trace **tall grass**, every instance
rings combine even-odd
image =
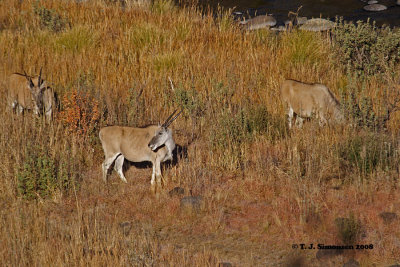
[[[43,75],[57,92],[61,103],[54,121],[49,124],[27,112],[22,117],[11,113],[3,97],[0,101],[1,126],[0,137],[0,262],[10,265],[126,265],[214,266],[227,261],[239,266],[276,266],[288,263],[293,252],[291,243],[312,243],[339,244],[345,240],[336,230],[335,218],[350,216],[365,233],[359,242],[375,244],[373,251],[355,251],[354,256],[365,265],[394,264],[398,251],[396,223],[384,225],[377,215],[382,211],[396,211],[400,203],[395,197],[399,186],[398,114],[394,112],[388,120],[381,120],[385,115],[385,103],[396,103],[399,73],[395,60],[381,74],[361,80],[336,56],[338,52],[329,35],[294,31],[277,35],[266,31],[244,33],[234,24],[228,13],[206,14],[192,7],[175,7],[171,1],[157,1],[148,5],[130,3],[122,6],[118,1],[11,1],[0,1],[0,89],[4,96],[8,88],[7,78],[11,73],[25,71],[36,75],[43,66]],[[121,184],[115,174],[107,185],[101,182],[101,165],[103,154],[97,135],[100,128],[106,125],[138,126],[161,122],[177,107],[184,112],[172,125],[179,152],[177,164],[166,165],[163,172],[168,185],[156,196],[149,193],[151,168],[136,168],[127,163],[125,169],[129,184]],[[306,122],[304,128],[288,131],[283,106],[279,98],[279,86],[285,78],[326,84],[348,109],[350,124],[339,128],[321,127],[313,120]],[[177,186],[184,188],[187,195],[202,196],[203,202],[197,213],[189,213],[180,208],[179,197],[170,197],[168,191]],[[304,251],[304,258],[312,264],[315,251]],[[385,123],[377,128],[376,121]]]

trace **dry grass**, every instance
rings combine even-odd
[[[221,262],[230,262],[235,266],[286,266],[298,260],[308,266],[337,266],[353,256],[364,266],[390,265],[399,260],[400,240],[399,220],[385,225],[379,215],[383,211],[398,212],[400,146],[398,139],[399,115],[391,117],[388,131],[361,130],[345,126],[341,129],[321,128],[311,120],[304,129],[287,132],[278,88],[285,78],[324,83],[337,95],[350,84],[348,75],[335,58],[329,35],[293,31],[277,35],[265,31],[242,33],[226,15],[215,19],[190,8],[178,9],[169,2],[157,2],[152,6],[130,4],[124,9],[107,1],[40,1],[38,5],[56,13],[67,22],[60,32],[44,26],[34,9],[36,1],[0,1],[0,90],[5,95],[8,74],[24,70],[34,75],[42,66],[45,77],[53,86],[62,100],[59,115],[50,126],[40,119],[10,114],[3,97],[0,104],[1,123],[0,140],[0,217],[0,262],[7,266],[116,265],[153,266],[216,266]],[[179,104],[184,110],[184,115],[174,122],[175,141],[188,152],[177,164],[164,168],[167,186],[157,196],[150,193],[150,169],[130,167],[125,173],[129,184],[123,184],[114,173],[107,185],[102,182],[100,166],[103,156],[97,135],[100,126],[115,124],[136,126],[164,120]],[[335,218],[352,216],[358,220],[362,228],[355,244],[374,244],[374,249],[349,251],[332,259],[321,261],[315,259],[315,251],[294,251],[290,245],[294,243],[343,244],[335,224]],[[383,97],[380,93],[382,87],[400,88],[394,81],[381,76],[368,79],[362,85],[353,82],[351,86],[364,86],[357,96],[370,95],[377,113]],[[204,198],[200,211],[190,212],[180,209],[180,196],[169,197],[168,191],[177,186]],[[21,179],[29,179],[29,171],[40,181],[46,177],[46,186],[38,187],[28,199],[21,191]],[[29,163],[41,162],[42,169]],[[174,90],[170,85],[168,77],[174,82]]]

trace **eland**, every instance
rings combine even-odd
[[[8,100],[8,104],[12,109],[17,111],[17,113],[21,113],[25,110],[32,110],[34,114],[40,116],[44,114],[48,123],[52,118],[52,113],[55,108],[56,104],[56,97],[55,93],[51,87],[49,87],[46,81],[42,79],[42,68],[38,77],[32,77],[27,75],[24,70],[24,74],[14,73],[10,76],[9,81]]]
[[[281,97],[288,107],[288,116],[289,128],[292,128],[292,119],[295,118],[297,124],[301,129],[303,118],[308,118],[315,114],[322,126],[329,121],[342,122],[344,121],[344,116],[339,102],[332,93],[325,85],[319,84],[309,84],[293,80],[285,80],[282,85],[281,90]]]
[[[103,177],[104,182],[107,182],[107,177],[110,166],[114,163],[114,169],[119,175],[121,180],[126,183],[127,181],[123,173],[123,164],[125,159],[134,162],[143,162],[147,161],[152,163],[152,168],[151,185],[154,189],[155,183],[155,179],[157,176],[157,183],[160,184],[161,170],[160,164],[168,160],[172,160],[173,156],[172,152],[175,148],[175,143],[172,134],[172,130],[167,127],[179,116],[182,111],[175,115],[176,109],[162,125],[152,125],[142,128],[118,126],[110,126],[100,129],[99,135],[105,156],[105,159],[102,165]]]

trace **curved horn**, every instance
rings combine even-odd
[[[40,86],[43,81],[41,80],[42,68],[43,67],[41,67],[38,79],[38,86]]]
[[[175,114],[175,117],[170,120],[169,121],[165,126],[166,127],[168,127],[178,116],[182,113],[182,109],[176,116]]]
[[[176,112],[178,110],[175,110],[165,121],[162,125],[162,127],[166,126],[169,121]]]

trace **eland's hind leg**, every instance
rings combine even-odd
[[[108,171],[110,167],[115,160],[120,154],[119,152],[118,154],[116,154],[111,157],[106,158],[102,165],[103,177],[103,181],[106,182],[107,182],[107,177]]]
[[[120,154],[115,161],[114,170],[118,173],[120,177],[123,182],[127,183],[127,181],[123,173],[123,169],[124,157],[122,154]]]
[[[288,122],[289,128],[290,130],[292,126],[292,122],[294,115],[294,110],[290,107],[289,106],[288,113]]]

